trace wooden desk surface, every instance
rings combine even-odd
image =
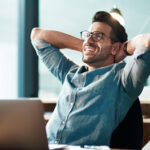
[[[56,144],[49,144],[49,149],[52,150],[134,150],[132,149],[116,149],[112,148],[112,149],[106,146],[87,146],[83,147],[70,145]]]

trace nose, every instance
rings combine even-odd
[[[93,43],[94,41],[92,37],[92,34],[90,34],[85,41],[87,42],[85,43]]]

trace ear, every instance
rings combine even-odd
[[[115,56],[120,49],[122,44],[121,42],[116,42],[112,44],[112,52],[111,50],[112,55],[114,55]]]

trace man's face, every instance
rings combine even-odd
[[[99,41],[94,41],[92,37],[93,35],[90,36],[84,41],[83,46],[83,59],[82,57],[83,62],[84,62],[89,65],[98,65],[99,63],[102,64],[105,60],[106,62],[109,57],[112,57],[111,51],[112,49],[112,45],[110,37],[110,33],[112,29],[110,26],[102,22],[95,22],[90,26],[89,31],[89,32],[93,32],[98,31],[104,33],[102,37]]]

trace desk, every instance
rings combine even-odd
[[[115,148],[111,149],[109,147],[105,146],[87,146],[83,147],[70,145],[56,144],[49,144],[49,149],[52,150],[134,150],[132,149],[113,149]]]

